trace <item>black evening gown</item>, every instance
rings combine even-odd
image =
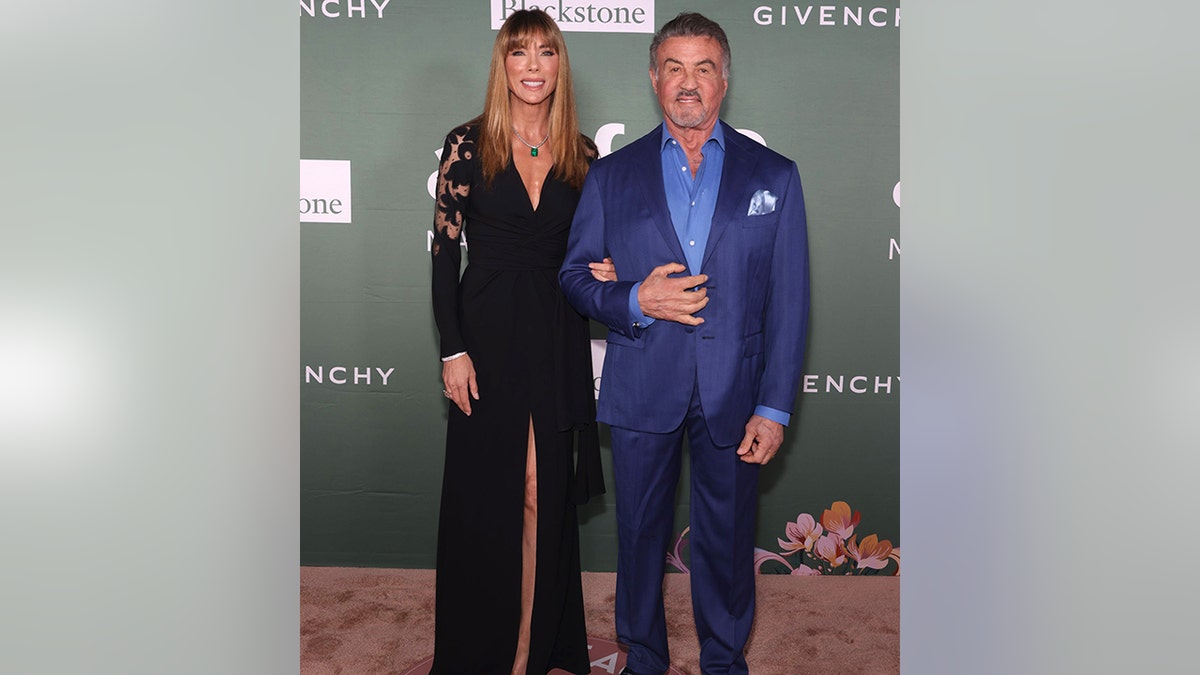
[[[442,156],[432,258],[433,305],[444,357],[466,350],[474,363],[480,397],[468,418],[450,401],[438,537],[434,675],[510,675],[519,629],[525,472],[529,424],[532,418],[536,445],[538,517],[535,584],[527,674],[542,675],[555,667],[583,675],[590,672],[583,609],[576,504],[603,490],[596,431],[587,320],[570,308],[556,281],[580,192],[549,174],[543,185],[536,211],[512,162],[486,187],[476,151],[478,127],[470,122],[448,134]],[[468,266],[459,276],[463,232],[468,246]]]

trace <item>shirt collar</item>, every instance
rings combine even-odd
[[[710,136],[705,142],[705,144],[715,141],[723,152],[725,149],[725,142],[723,130],[723,125],[719,119],[714,126]],[[669,142],[673,138],[664,121],[661,125],[662,131],[662,136],[660,150],[664,150]]]

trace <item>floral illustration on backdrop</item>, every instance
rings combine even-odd
[[[861,513],[852,510],[846,501],[837,501],[824,510],[819,521],[809,514],[803,513],[785,526],[785,538],[778,538],[779,554],[755,547],[755,569],[757,573],[804,575],[899,575],[900,550],[887,539],[879,539],[875,533],[861,538],[855,530],[861,519]],[[672,551],[667,554],[667,564],[684,573],[690,572],[683,558],[690,527],[686,527],[677,538]]]

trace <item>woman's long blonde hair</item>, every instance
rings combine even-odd
[[[512,143],[513,119],[510,106],[506,62],[507,55],[515,49],[532,44],[534,39],[542,39],[560,56],[556,87],[551,95],[549,129],[551,146],[555,157],[554,176],[580,190],[588,168],[586,149],[579,132],[573,84],[568,55],[562,33],[548,14],[541,10],[520,10],[513,13],[501,27],[494,43],[483,114],[476,119],[480,126],[479,149],[485,182],[489,186],[495,176],[505,169],[512,157]]]

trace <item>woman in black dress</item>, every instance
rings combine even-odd
[[[593,142],[579,133],[569,63],[561,32],[545,12],[521,10],[510,16],[496,37],[483,115],[449,132],[441,157],[432,250],[434,311],[440,335],[445,395],[451,399],[438,536],[434,675],[543,675],[555,667],[582,675],[590,672],[583,612],[576,505],[602,491],[587,321],[569,306],[558,287],[557,272],[565,254],[569,229],[588,164],[597,155]],[[459,278],[463,234],[469,245],[469,264]],[[614,279],[611,265],[599,263],[596,278]]]

